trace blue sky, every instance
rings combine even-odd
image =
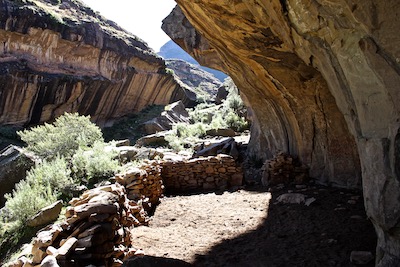
[[[161,29],[162,20],[170,13],[176,4],[174,0],[112,0],[114,1],[106,0],[81,0],[93,9],[93,10],[98,11],[106,18],[114,21],[119,25],[140,38],[147,42],[149,46],[158,52],[160,47],[170,39]]]

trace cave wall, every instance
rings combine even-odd
[[[291,30],[285,23],[277,19],[278,23],[262,20],[262,10],[251,11],[247,9],[251,4],[240,4],[234,5],[229,1],[222,1],[217,5],[210,4],[212,1],[198,1],[194,3],[179,3],[194,23],[196,30],[188,22],[181,9],[177,7],[164,21],[163,28],[169,35],[203,63],[215,68],[218,61],[219,68],[229,73],[252,111],[252,136],[249,148],[251,153],[262,159],[270,158],[280,150],[299,157],[306,164],[310,167],[310,175],[318,179],[319,183],[350,187],[361,187],[361,171],[355,142],[348,130],[344,117],[339,110],[324,78],[315,68],[306,64],[294,51],[294,44],[286,33],[282,36],[272,34],[272,26],[281,32],[284,25],[287,31]],[[285,38],[291,41],[289,45],[284,44]],[[284,20],[283,14],[280,19]]]
[[[255,129],[250,143],[254,152],[263,154],[268,157],[280,150],[296,155],[306,164],[310,166],[310,175],[324,182],[350,187],[360,185],[360,169],[362,176],[362,185],[367,214],[375,226],[378,236],[376,266],[400,266],[400,164],[399,110],[400,58],[400,36],[397,32],[400,25],[400,3],[396,0],[383,1],[363,0],[251,0],[247,1],[237,0],[177,0],[178,6],[164,22],[164,30],[184,48],[205,65],[215,66],[219,57],[219,69],[224,69],[233,79],[245,96],[254,113]]]
[[[143,41],[120,28],[114,23],[105,19],[77,0],[66,0],[61,2],[44,0],[27,2],[2,0],[0,4],[0,124],[17,124],[22,125],[35,124],[51,120],[65,112],[78,112],[85,115],[91,115],[93,121],[100,125],[104,125],[120,117],[139,110],[151,104],[167,104],[181,97],[184,101],[189,101],[185,96],[185,90],[174,80],[173,76],[166,73],[164,61],[153,52]]]

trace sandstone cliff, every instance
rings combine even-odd
[[[180,97],[185,97],[185,93],[172,76],[166,73],[164,61],[159,57],[141,40],[125,31],[114,23],[100,16],[77,0],[52,1],[48,0],[21,0],[15,1],[1,0],[0,8],[0,124],[34,124],[50,120],[66,112],[78,112],[85,115],[91,115],[93,120],[101,125],[127,114],[137,111],[150,104],[166,104]]]
[[[310,175],[322,182],[351,187],[361,186],[360,174],[362,174],[362,184],[367,212],[374,224],[378,235],[376,266],[400,266],[400,211],[399,207],[400,191],[400,123],[399,96],[400,72],[400,37],[397,32],[400,26],[400,2],[396,0],[381,1],[365,0],[288,0],[284,1],[200,0],[196,1],[176,0],[181,9],[176,8],[164,22],[163,29],[182,47],[203,64],[224,70],[230,75],[241,90],[254,112],[254,128],[252,132],[252,150],[269,158],[279,150],[299,156],[302,161],[310,167]]]

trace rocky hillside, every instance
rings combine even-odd
[[[80,114],[91,115],[93,120],[99,124],[103,125],[121,116],[140,110],[149,104],[165,104],[178,99],[185,99],[185,91],[177,84],[172,76],[166,73],[164,61],[151,50],[143,41],[127,32],[111,21],[105,19],[77,0],[20,0],[16,1],[0,0],[0,7],[0,97],[0,124],[16,124],[23,125],[34,124],[50,120],[65,112],[79,112]]]
[[[175,59],[167,59],[166,64],[169,69],[172,69],[182,82],[188,86],[192,91],[196,93],[199,102],[201,99],[206,100],[215,100],[218,90],[218,88],[222,86],[222,82],[219,80],[212,74],[193,64],[187,62],[183,60]]]
[[[199,65],[199,63],[191,56],[173,41],[171,40],[170,40],[161,47],[159,53],[158,51],[158,55],[162,56],[165,59],[180,59],[197,66],[203,70],[212,74],[222,82],[223,82],[225,78],[227,78],[226,74],[220,71]]]
[[[180,8],[176,8],[164,22],[163,28],[173,40],[204,65],[226,71],[244,95],[253,112],[252,137],[250,147],[256,155],[268,158],[280,150],[299,157],[301,161],[310,167],[310,175],[322,183],[348,187],[362,187],[368,217],[373,221],[378,235],[376,266],[400,266],[400,210],[398,206],[400,195],[400,144],[400,111],[398,103],[400,99],[398,87],[400,83],[400,37],[396,31],[400,26],[400,2],[395,0],[383,1],[366,0],[362,1],[339,0],[335,1],[316,0],[284,1],[201,0],[197,1],[176,0]]]

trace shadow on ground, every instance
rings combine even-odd
[[[131,258],[124,262],[123,267],[152,267],[156,266],[165,267],[185,267],[192,266],[192,265],[186,262],[181,260],[168,258],[149,256],[143,256],[141,257],[137,257]]]
[[[375,252],[376,236],[373,226],[366,218],[362,198],[359,192],[329,188],[318,188],[314,189],[305,189],[300,192],[310,196],[314,196],[317,200],[309,206],[294,204],[276,204],[276,197],[288,191],[286,190],[272,192],[272,198],[267,218],[261,226],[252,231],[233,239],[226,240],[215,246],[205,255],[197,255],[193,266],[272,266],[320,267],[325,266],[353,266],[350,262],[350,253],[355,250]],[[363,266],[375,266],[373,261]]]
[[[272,190],[272,199],[269,205],[268,216],[258,228],[232,239],[227,239],[212,247],[204,254],[197,254],[191,263],[180,260],[168,258],[147,256],[133,259],[123,265],[125,266],[216,266],[247,266],[251,267],[264,266],[270,267],[281,266],[300,267],[353,266],[350,262],[350,251],[369,251],[374,254],[376,243],[376,235],[372,225],[365,215],[362,196],[360,192],[334,188],[312,186],[304,189],[288,188]],[[309,206],[294,204],[282,204],[276,202],[276,197],[290,190],[317,199]],[[372,261],[363,267],[375,266]],[[256,192],[257,188],[249,189]]]

